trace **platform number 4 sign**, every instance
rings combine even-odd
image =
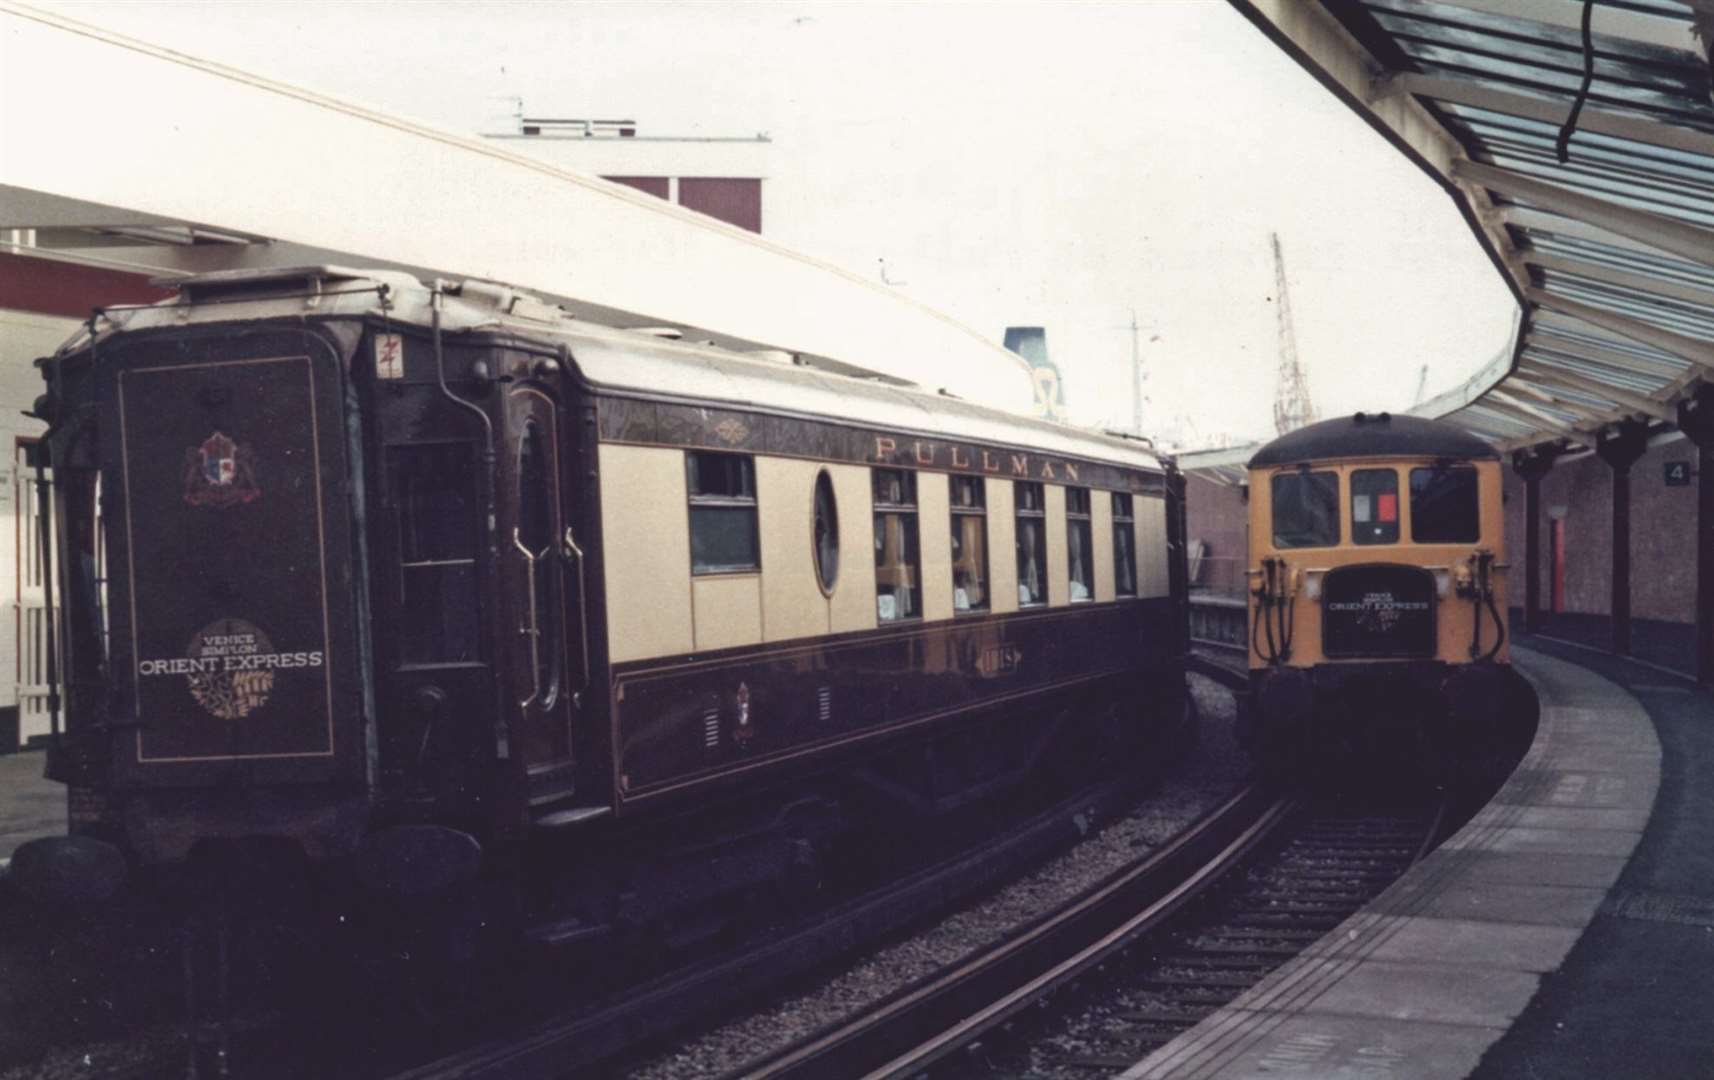
[[[403,377],[403,343],[402,336],[398,334],[381,333],[374,336],[374,355],[376,377],[382,379],[398,379]]]
[[[1692,478],[1691,464],[1689,461],[1670,461],[1665,463],[1665,486],[1689,486]]]

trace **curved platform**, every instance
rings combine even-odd
[[[1707,973],[1714,961],[1714,805],[1703,763],[1714,765],[1714,701],[1653,671],[1621,661],[1572,654],[1578,665],[1556,658],[1540,643],[1513,655],[1542,698],[1542,721],[1530,752],[1491,803],[1440,848],[1360,913],[1228,1006],[1124,1073],[1124,1078],[1311,1077],[1318,1079],[1391,1077],[1688,1075],[1714,1060],[1714,1033],[1706,1022],[1714,997]]]

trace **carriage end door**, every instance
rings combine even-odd
[[[538,805],[570,795],[574,778],[572,724],[582,696],[583,628],[570,609],[582,602],[574,548],[568,547],[562,488],[568,473],[557,402],[544,389],[528,384],[512,387],[507,394],[505,448],[501,469],[502,483],[500,553],[502,589],[507,600],[503,614],[507,660],[513,752],[521,756],[529,773],[531,802]]]

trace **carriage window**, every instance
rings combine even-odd
[[[874,469],[872,473],[873,483],[875,558],[877,586],[877,615],[881,622],[920,616],[920,569],[915,474],[904,470]]]
[[[753,461],[747,456],[689,451],[686,460],[693,574],[751,571],[759,569],[759,547]]]
[[[1092,526],[1090,506],[1090,493],[1087,488],[1065,488],[1069,569],[1069,597],[1072,602],[1091,600],[1094,593],[1093,580]]]
[[[986,528],[985,482],[982,477],[954,476],[951,480],[951,535],[954,608],[956,612],[980,611],[989,609]]]
[[[1045,505],[1042,484],[1015,480],[1014,487],[1019,604],[1023,606],[1047,603],[1046,539],[1045,534]]]
[[[1480,528],[1477,473],[1474,467],[1438,467],[1412,469],[1410,477],[1412,523],[1412,540],[1419,543],[1448,542],[1474,542],[1480,538]]]
[[[839,533],[836,500],[831,478],[826,470],[820,470],[816,480],[813,499],[813,549],[819,583],[824,592],[831,592],[837,580],[839,551]]]
[[[1397,472],[1391,469],[1363,469],[1353,471],[1350,480],[1352,543],[1360,545],[1397,543],[1399,537],[1399,509]]]
[[[1115,593],[1120,596],[1135,596],[1137,592],[1134,550],[1135,537],[1132,498],[1129,493],[1112,493],[1113,548],[1115,563]]]
[[[399,551],[399,656],[404,663],[458,663],[478,660],[478,602],[476,568],[477,531],[474,504],[474,450],[469,442],[388,446],[386,463]]]
[[[1273,540],[1275,548],[1294,548],[1338,545],[1339,539],[1338,475],[1333,472],[1307,472],[1277,473],[1270,482],[1273,520]]]

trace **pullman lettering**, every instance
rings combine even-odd
[[[901,452],[898,439],[876,434],[870,462],[874,464],[896,464],[901,461],[921,467],[960,472],[1008,473],[1015,476],[1059,481],[1062,472],[1066,481],[1075,482],[1079,480],[1079,470],[1074,464],[1027,453],[1008,452],[998,455],[993,451],[931,441],[911,440],[907,449]]]

